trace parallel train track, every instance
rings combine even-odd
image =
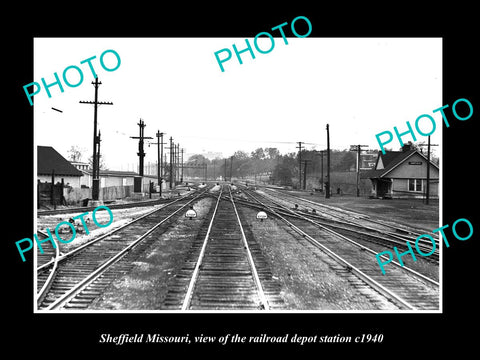
[[[285,198],[292,198],[296,204],[303,204],[301,208],[295,209],[295,213],[304,218],[306,217],[322,225],[345,235],[353,234],[364,241],[381,245],[388,246],[390,250],[394,246],[400,249],[407,249],[406,242],[410,242],[412,246],[418,236],[422,234],[430,233],[430,231],[393,223],[371,218],[371,217],[351,211],[338,208],[304,199],[285,192],[275,191],[274,195],[265,195],[271,199],[275,197],[277,204],[271,205],[283,215],[291,216],[293,212],[285,211],[281,206],[292,202]],[[426,261],[438,264],[439,260],[439,242],[435,238],[435,250],[431,256],[424,258]],[[423,238],[418,241],[418,247],[424,252],[429,254],[432,249],[432,242]]]
[[[53,260],[44,263],[37,268],[37,305],[39,310],[73,309],[85,309],[103,290],[116,276],[127,271],[133,266],[131,257],[140,252],[148,246],[155,240],[155,234],[163,232],[169,226],[170,222],[192,203],[205,194],[207,188],[199,194],[180,198],[159,209],[154,210],[133,220],[127,224],[92,240],[71,252],[66,254],[56,254]]]
[[[367,247],[359,244],[332,230],[313,223],[308,224],[292,210],[269,198],[250,191],[244,191],[249,198],[260,204],[263,208],[282,220],[292,229],[317,248],[321,250],[340,264],[344,268],[383,295],[402,309],[411,310],[439,310],[439,283],[406,267],[402,267],[397,263],[392,262],[393,266],[389,268],[386,275],[382,274],[374,257]],[[279,213],[278,208],[292,215],[289,219]]]
[[[272,275],[257,245],[253,239],[247,239],[240,217],[238,213],[229,186],[227,198],[223,196],[223,186],[218,195],[217,202],[209,217],[208,228],[199,234],[193,245],[192,250],[186,259],[184,265],[171,284],[163,304],[164,309],[180,310],[268,310],[283,307],[283,301],[279,294],[280,288],[279,284],[272,279]]]
[[[424,276],[400,267],[389,267],[387,275],[382,275],[374,257],[363,246],[346,241],[346,237],[316,222],[315,216],[307,217],[292,210],[271,198],[249,191],[243,191],[248,197],[248,203],[232,194],[229,186],[221,186],[216,198],[216,203],[210,210],[208,217],[194,241],[190,252],[186,256],[184,264],[170,283],[161,308],[167,310],[281,310],[285,305],[280,295],[281,286],[273,276],[269,266],[250,230],[246,232],[235,203],[241,203],[263,209],[279,218],[311,244],[335,260],[339,265],[336,271],[339,276],[357,276],[359,282],[374,289],[401,309],[416,310],[437,310],[439,306],[439,284]],[[199,195],[182,198],[159,210],[152,211],[124,227],[104,235],[95,242],[89,243],[73,254],[57,254],[54,261],[43,260],[43,265],[38,268],[38,308],[42,310],[71,309],[86,309],[97,298],[114,279],[132,269],[135,258],[156,240],[167,228],[172,220],[177,218],[187,206],[204,195],[205,191]]]
[[[402,237],[415,235],[416,236],[429,232],[429,230],[397,223],[391,223],[387,221],[379,219],[373,219],[368,215],[356,212],[352,210],[348,210],[333,206],[309,200],[292,194],[288,192],[269,188],[264,189],[274,193],[276,197],[286,198],[287,197],[293,199],[297,202],[303,202],[305,208],[315,208],[327,217],[339,222],[354,225],[358,225],[367,229],[383,231],[385,233],[393,232]]]

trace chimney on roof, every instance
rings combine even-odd
[[[411,150],[413,149],[413,145],[411,141],[409,141],[409,142],[403,145],[401,149],[403,151],[401,152],[406,152]]]

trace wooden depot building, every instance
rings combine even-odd
[[[426,197],[427,185],[427,157],[417,150],[412,148],[411,144],[407,144],[402,147],[401,151],[386,151],[384,155],[381,151],[379,151],[374,169],[367,172],[364,176],[372,181],[372,196],[378,198],[422,198]],[[429,194],[431,199],[438,199],[439,189],[439,167],[430,161],[430,169]]]

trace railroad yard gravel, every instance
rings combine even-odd
[[[292,233],[286,233],[283,226],[279,226],[275,220],[269,219],[263,222],[257,220],[255,211],[241,207],[242,220],[250,227],[265,256],[271,267],[275,279],[279,281],[282,287],[281,293],[286,303],[286,310],[362,310],[395,309],[397,308],[386,300],[378,299],[374,291],[367,289],[360,290],[352,287],[349,281],[334,273],[335,264],[331,259],[301,242]],[[90,308],[98,310],[161,310],[162,301],[166,294],[169,282],[181,266],[185,255],[188,251],[199,228],[213,202],[212,199],[203,199],[193,206],[197,212],[197,219],[191,220],[181,217],[173,228],[162,236],[150,250],[136,260],[134,268],[129,273],[113,282],[101,298],[94,302]]]
[[[260,248],[261,254],[270,268],[274,280],[280,284],[280,294],[285,305],[281,310],[334,311],[397,310],[396,306],[346,270],[335,261],[292,230],[281,221],[271,217],[263,221],[255,218],[258,211],[246,206],[238,205],[239,213],[248,238]],[[198,215],[193,220],[180,215],[162,234],[152,235],[158,237],[146,250],[133,260],[133,268],[113,281],[100,296],[90,305],[89,310],[164,310],[163,302],[169,290],[169,285],[180,271],[202,226],[207,220],[215,202],[213,198],[204,198],[195,202],[193,206]],[[89,211],[88,220],[89,235],[79,231],[74,241],[66,244],[58,243],[62,254],[70,251],[93,238],[110,231],[138,217],[164,205],[160,205],[122,209],[112,209],[113,222],[105,228],[99,228],[94,224]],[[44,230],[48,228],[53,232],[57,224],[81,213],[46,215],[37,218],[37,230]],[[425,267],[429,276],[438,280],[438,265],[418,262],[410,265]],[[107,223],[110,218],[107,211],[97,211],[96,218],[100,223]],[[279,200],[286,205],[293,208],[293,201]],[[211,193],[218,193],[219,186],[212,188]],[[71,234],[65,233],[63,237],[68,238]],[[81,228],[81,221],[76,221]],[[373,249],[381,249],[372,245]]]
[[[408,226],[426,228],[430,225],[432,229],[439,227],[434,225],[438,220],[438,205],[424,205],[419,201],[413,205],[411,201],[407,202],[400,200],[387,200],[356,198],[354,202],[351,197],[338,197],[333,199],[334,203],[333,206],[346,210],[350,210],[368,215],[373,220],[381,219],[392,224],[399,223]],[[435,281],[439,281],[440,276],[438,263],[432,263],[431,259],[417,256],[415,261],[410,257],[404,257],[403,261],[407,267],[429,277]],[[359,243],[379,253],[383,251],[392,251],[393,246],[388,244],[378,244],[365,239],[360,236],[338,229],[334,229],[341,233]],[[323,204],[332,205],[330,201],[307,192],[291,192],[296,196]],[[292,209],[295,203],[295,199],[276,199],[275,200]],[[273,192],[260,190],[259,193],[270,197],[276,193]],[[412,237],[412,244],[416,237]],[[300,209],[305,208],[301,205]]]
[[[285,226],[279,224],[277,220],[268,219],[261,222],[255,218],[256,212],[242,207],[242,212],[253,232],[265,256],[270,263],[274,275],[282,285],[282,291],[288,310],[386,310],[397,309],[394,305],[387,301],[377,297],[373,291],[366,289],[361,291],[353,288],[349,281],[337,274],[334,269],[338,267],[334,261],[320,251],[314,248],[304,240],[300,240],[298,235],[294,234]]]
[[[439,227],[439,200],[431,200],[430,205],[424,204],[421,199],[371,199],[363,197],[358,197],[346,195],[344,196],[332,195],[330,199],[326,199],[324,194],[308,192],[309,191],[291,191],[290,193],[296,196],[323,204],[334,206],[342,209],[349,210],[364,214],[387,221],[394,219],[395,223],[400,223],[409,226],[424,228],[430,231]]]
[[[111,231],[127,223],[132,220],[153,210],[164,206],[164,204],[146,207],[136,207],[121,209],[111,209],[113,216],[113,221],[109,226],[101,228],[96,226],[92,219],[92,212],[90,211],[88,215],[84,217],[89,231],[88,235],[82,231],[77,231],[75,239],[68,243],[62,243],[57,241],[61,251],[65,253],[72,250],[90,240],[103,234]],[[81,214],[81,212],[68,213],[53,215],[45,215],[41,216],[36,219],[37,225],[37,230],[45,231],[47,227],[54,236],[55,227],[62,221],[67,221],[71,218]],[[96,211],[96,218],[99,223],[104,224],[108,222],[110,217],[107,211],[103,210]],[[67,240],[71,237],[71,233],[66,232],[60,235]],[[77,228],[82,228],[81,220],[77,219]],[[70,229],[66,225],[60,228]],[[43,247],[50,246],[49,242]]]
[[[182,217],[165,233],[142,255],[136,260],[134,268],[127,274],[117,279],[107,288],[102,297],[92,304],[91,309],[114,310],[159,310],[168,288],[168,283],[176,274],[183,264],[184,258],[190,247],[213,202],[210,198],[199,200],[193,207],[197,213],[197,218],[189,219]]]

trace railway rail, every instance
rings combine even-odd
[[[164,309],[185,310],[268,310],[282,307],[283,301],[279,294],[280,290],[279,284],[274,280],[266,262],[258,248],[252,239],[247,238],[229,186],[228,195],[224,196],[224,185],[219,192],[215,206],[209,216],[210,220],[206,229],[200,232],[193,245],[192,250],[186,259],[184,265],[171,284],[163,305]]]
[[[156,198],[158,199],[153,199],[138,201],[131,201],[123,203],[117,203],[113,202],[109,203],[104,203],[111,209],[122,209],[136,207],[142,207],[153,206],[159,204],[167,204],[171,202],[171,198]],[[44,216],[51,215],[64,214],[78,212],[82,212],[94,210],[97,206],[83,206],[81,207],[71,207],[51,209],[47,209],[37,210],[37,216]],[[177,196],[189,196],[189,193],[181,195],[177,191]],[[190,186],[186,188],[189,188],[191,190],[195,190],[196,186]]]
[[[408,227],[404,225],[390,223],[383,220],[373,219],[369,216],[319,203],[305,199],[283,192],[276,191],[274,198],[283,200],[287,197],[294,199],[296,203],[304,204],[302,208],[295,209],[295,213],[299,214],[303,218],[308,218],[314,221],[320,225],[345,234],[355,234],[356,237],[361,237],[364,241],[371,242],[381,245],[387,245],[390,249],[393,245],[400,249],[407,249],[406,242],[410,242],[420,235],[431,232],[426,230],[422,232],[419,228]],[[440,245],[438,239],[435,239],[435,250],[432,255],[424,260],[438,264],[440,255],[439,251]],[[418,242],[418,246],[423,252],[428,253],[432,250],[432,241],[421,238]],[[282,205],[277,200],[276,209],[282,212],[288,217],[291,213],[278,206]],[[266,196],[272,198],[271,194]],[[289,205],[292,202],[286,201]]]
[[[353,224],[361,222],[363,227],[366,228],[382,230],[388,232],[387,230],[392,230],[396,233],[400,233],[417,236],[431,231],[427,229],[420,229],[420,228],[397,223],[393,224],[387,221],[379,219],[373,219],[368,215],[349,210],[344,209],[330,205],[320,203],[294,195],[286,191],[282,191],[277,189],[265,188],[268,192],[274,192],[276,196],[287,197],[293,199],[297,202],[302,202],[306,204],[305,207],[315,208],[319,211],[327,216],[340,222]]]
[[[167,209],[178,202],[190,199],[196,192],[200,191],[200,195],[197,199],[202,196],[206,196],[207,191],[197,190],[195,192],[189,193],[180,197],[161,202],[149,203],[150,206],[162,204],[164,205],[160,208],[156,208],[150,211],[145,214],[133,219],[128,223],[111,231],[102,236],[97,237],[89,241],[98,241],[107,236],[143,218],[162,210]],[[44,246],[44,252],[37,251],[36,258],[37,270],[41,270],[52,265],[57,255],[60,262],[65,258],[72,255],[76,252],[82,250],[82,247],[79,247],[74,250],[67,256],[67,254],[58,254],[56,250],[49,246]],[[67,213],[64,208],[60,213],[56,212],[53,214],[71,214],[82,213],[91,208],[81,207],[83,208],[71,208]],[[139,203],[135,203],[123,204],[111,208],[116,209],[122,209],[135,207],[134,204],[136,204],[141,207],[147,206],[144,201]],[[37,235],[41,241],[49,236],[47,233],[41,230],[37,230]],[[57,243],[57,249],[62,247],[62,243]],[[88,247],[88,244],[84,245]]]
[[[271,199],[249,190],[243,192],[252,200],[283,221],[294,231],[342,265],[349,273],[353,273],[360,279],[402,309],[411,310],[439,310],[439,283],[432,279],[408,268],[392,262],[397,266],[391,268],[387,275],[383,275],[379,270],[375,257],[371,256],[372,250],[332,230],[322,226]],[[278,209],[291,214],[290,220],[280,213]],[[308,219],[308,225],[304,222]]]
[[[63,254],[57,246],[57,254],[48,254],[37,269],[38,310],[87,309],[92,302],[100,296],[114,279],[132,269],[135,259],[151,245],[191,203],[205,196],[213,196],[215,201],[202,225],[182,266],[168,285],[167,293],[161,304],[161,310],[248,310],[281,310],[285,305],[278,280],[273,277],[270,267],[252,233],[247,222],[242,221],[237,205],[247,206],[266,211],[283,221],[291,229],[300,235],[299,242],[304,240],[339,263],[333,269],[338,275],[350,279],[354,276],[356,282],[373,289],[401,309],[414,310],[439,310],[439,283],[422,274],[393,262],[386,275],[382,274],[371,249],[336,231],[346,225],[338,222],[333,226],[326,226],[324,217],[318,214],[306,213],[289,208],[280,200],[246,189],[235,195],[229,185],[220,185],[216,194],[203,189],[201,193],[179,198],[134,220],[122,227],[109,232],[81,246],[70,253]],[[371,228],[364,236],[372,235]],[[47,262],[48,255],[54,258]]]
[[[192,203],[204,196],[208,188],[204,188],[199,194],[186,196],[175,200],[163,207],[149,212],[112,231],[90,241],[66,254],[58,253],[58,246],[55,258],[37,267],[37,303],[38,309],[45,310],[68,309],[85,309],[103,290],[114,278],[132,267],[132,258],[149,246],[155,239],[155,235],[163,232],[180,213]]]

